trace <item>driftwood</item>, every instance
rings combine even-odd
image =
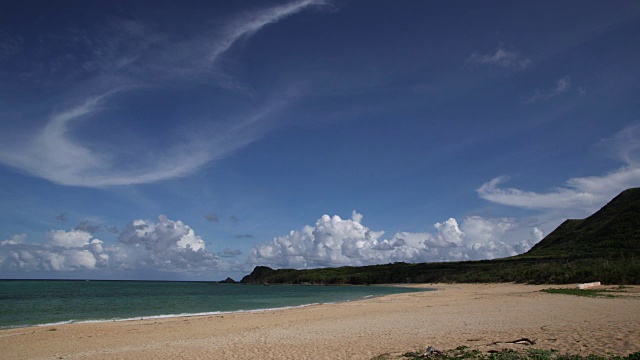
[[[486,345],[487,346],[496,345],[502,343],[522,344],[527,345],[532,345],[536,344],[537,339],[522,338],[511,341],[496,341]]]
[[[594,287],[601,286],[601,282],[592,282],[590,283],[586,283],[580,284],[578,285],[578,289],[585,290],[583,289],[588,289]]]

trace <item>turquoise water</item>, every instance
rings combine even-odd
[[[268,286],[195,282],[96,281],[72,281],[9,280],[0,282],[0,328],[89,321],[103,321],[196,314],[245,311],[292,307],[312,304],[351,301],[375,296],[420,291],[424,290],[395,287],[371,286],[312,286],[272,285]]]

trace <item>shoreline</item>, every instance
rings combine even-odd
[[[361,301],[389,295],[385,295],[375,294],[373,295],[368,295],[358,298],[326,302],[317,302],[295,305],[267,308],[250,309],[210,311],[190,313],[160,314],[143,316],[135,316],[119,318],[99,319],[101,318],[91,319],[84,319],[82,320],[72,319],[55,322],[19,325],[0,326],[0,331],[6,330],[57,326],[77,324],[98,323],[124,322],[131,321],[139,321],[178,318],[186,318],[208,316],[226,315],[248,313],[254,313],[268,311],[282,311],[291,309],[322,305],[327,305]],[[380,284],[371,286],[382,287],[400,287],[416,289],[422,289],[422,286],[403,286],[403,284]],[[326,286],[324,285],[298,285],[294,284],[290,286]],[[433,291],[436,289],[430,288],[424,288],[424,291]],[[350,286],[360,286],[364,287],[366,285],[347,285]],[[258,285],[247,285],[250,286],[260,286]]]
[[[226,311],[218,311],[194,313],[166,314],[124,318],[102,319],[74,320],[70,320],[52,323],[48,323],[28,325],[18,325],[14,326],[0,327],[0,331],[14,329],[23,329],[43,327],[61,326],[65,325],[82,324],[121,322],[136,321],[145,321],[163,319],[182,318],[186,318],[206,316],[225,315],[247,313],[252,313],[266,311],[279,311],[297,308],[301,308],[311,306],[327,304],[335,304],[340,302],[329,302],[327,303],[314,303],[284,307],[246,310]],[[358,301],[366,299],[361,299],[352,301]],[[348,300],[344,302],[350,302]]]
[[[105,359],[109,358],[132,359],[220,358],[247,359],[369,359],[382,354],[396,355],[432,346],[442,350],[462,345],[483,351],[506,348],[524,349],[523,345],[502,343],[519,338],[538,339],[535,348],[555,349],[572,354],[626,355],[640,350],[640,297],[620,298],[589,298],[539,292],[549,285],[491,284],[400,284],[437,290],[390,295],[347,302],[251,312],[136,320],[115,322],[82,323],[0,330],[0,345],[5,359]],[[640,295],[640,287],[629,287],[629,294]]]

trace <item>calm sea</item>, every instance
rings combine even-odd
[[[208,314],[282,308],[324,303],[352,301],[374,296],[421,291],[417,289],[377,286],[312,286],[272,285],[268,286],[195,282],[100,281],[72,281],[8,280],[0,282],[0,328],[92,321],[104,321],[197,314]]]

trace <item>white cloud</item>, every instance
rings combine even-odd
[[[505,181],[506,177],[496,177],[476,190],[481,198],[500,204],[518,207],[536,209],[568,209],[581,210],[586,214],[591,213],[603,206],[622,191],[629,188],[640,186],[640,166],[638,166],[638,151],[640,147],[640,126],[634,125],[626,128],[611,138],[605,139],[598,144],[599,149],[605,150],[611,154],[615,154],[620,160],[624,161],[627,165],[604,175],[574,178],[569,179],[564,186],[545,193],[526,191],[514,188],[505,188],[498,186]]]
[[[134,152],[124,139],[106,133],[100,140],[104,143],[97,144],[77,131],[81,122],[94,121],[110,121],[119,116],[118,107],[125,94],[146,94],[151,96],[161,89],[173,89],[178,84],[216,84],[217,79],[228,79],[212,68],[217,60],[239,40],[254,34],[267,25],[275,23],[312,6],[325,5],[323,0],[301,0],[248,12],[221,25],[219,29],[199,31],[183,38],[152,32],[146,23],[127,20],[114,20],[95,38],[82,33],[69,40],[78,54],[65,59],[65,73],[74,73],[84,69],[82,76],[72,77],[73,86],[68,84],[60,85],[60,103],[51,105],[55,111],[45,119],[43,126],[19,137],[9,131],[0,131],[0,162],[27,174],[68,186],[100,187],[149,183],[190,175],[206,164],[225,157],[262,136],[268,129],[268,120],[280,109],[288,104],[293,97],[273,91],[250,112],[243,106],[237,114],[213,119],[206,118],[218,112],[207,111],[203,119],[163,119],[163,124],[199,123],[189,128],[169,132],[186,134],[179,138],[162,139],[163,147],[152,146],[149,134],[134,139],[140,146]],[[32,124],[43,123],[40,119],[15,119],[14,123]],[[155,128],[150,134],[162,133],[163,129]],[[55,84],[58,78],[47,80]],[[46,75],[59,72],[49,71]]]
[[[545,91],[538,90],[537,88],[533,95],[523,100],[523,103],[529,104],[535,102],[542,100],[546,100],[564,93],[568,91],[571,87],[571,81],[569,76],[565,76],[555,82],[555,84],[552,87]]]
[[[442,223],[437,223],[433,226],[438,230],[438,238],[444,242],[432,243],[434,247],[440,244],[453,244],[459,246],[463,243],[465,235],[459,228],[457,221],[453,218],[451,218],[446,221]],[[448,246],[446,245],[439,245],[442,246]]]
[[[542,230],[537,227],[534,227],[531,231],[531,237],[530,239],[534,244],[542,240],[544,236]]]
[[[640,167],[640,124],[636,124],[634,125],[630,125],[609,138],[602,139],[594,148],[599,154],[604,154],[622,161],[630,167]]]
[[[476,52],[471,55],[467,61],[475,64],[495,66],[507,68],[509,67],[526,68],[531,64],[530,60],[514,51],[512,51],[499,47],[494,53],[482,54]]]
[[[388,263],[399,261],[421,262],[488,259],[513,255],[526,251],[543,236],[541,231],[534,227],[529,237],[511,231],[519,226],[513,219],[489,219],[473,216],[464,218],[461,225],[453,218],[434,225],[435,233],[398,232],[388,239],[382,239],[384,232],[373,230],[362,224],[362,215],[354,211],[350,220],[324,214],[313,226],[306,226],[269,242],[254,245],[246,262],[230,261],[242,251],[226,248],[219,255],[228,259],[222,262],[218,255],[206,250],[205,242],[192,228],[180,221],[174,221],[161,214],[156,221],[134,220],[120,233],[117,244],[108,245],[83,230],[53,230],[48,232],[45,241],[38,243],[25,243],[26,235],[20,234],[0,242],[0,269],[6,273],[94,271],[112,274],[166,273],[198,275],[215,271],[250,271],[250,267],[257,265],[277,267],[309,268],[351,265],[355,266]]]
[[[168,219],[165,215],[160,215],[157,223],[144,220],[136,220],[130,223],[124,231],[119,235],[119,244],[108,249],[114,252],[112,267],[116,269],[143,269],[173,271],[182,271],[199,272],[214,269],[218,266],[219,260],[216,255],[205,250],[206,245],[200,236],[196,235],[193,229],[181,221],[175,221]]]
[[[286,236],[277,237],[270,243],[254,246],[249,256],[252,263],[256,263],[264,261],[277,266],[286,267],[290,266],[300,268],[327,266],[337,266],[351,264],[358,262],[359,252],[369,247],[377,244],[377,239],[381,233],[371,231],[355,220],[344,220],[337,216],[323,215],[316,223],[314,227],[306,226],[300,231],[292,231]],[[360,215],[354,212],[354,218],[359,219]]]
[[[101,96],[89,98],[83,104],[52,116],[46,126],[28,142],[19,147],[14,147],[0,152],[0,161],[6,164],[36,176],[41,177],[62,185],[93,186],[120,185],[142,183],[184,175],[205,162],[209,158],[201,152],[195,151],[193,159],[185,157],[185,161],[177,168],[165,169],[162,163],[158,164],[156,169],[145,168],[126,173],[118,172],[114,164],[109,164],[108,155],[97,153],[80,144],[69,135],[69,126],[71,122],[76,121],[99,110],[99,106],[110,94],[106,94]]]
[[[566,209],[579,207],[584,208],[592,208],[595,200],[593,194],[582,192],[576,189],[564,188],[559,188],[552,192],[542,194],[513,188],[500,188],[499,185],[507,180],[505,177],[497,177],[482,185],[477,191],[480,197],[487,200],[505,205],[528,208],[539,209],[549,208],[553,209],[562,208]]]
[[[93,238],[91,234],[78,230],[68,231],[54,230],[47,233],[45,242],[38,244],[31,244],[25,243],[26,235],[14,235],[11,239],[0,242],[0,269],[7,271],[29,272],[34,271],[58,271],[93,270],[99,267],[104,267],[108,256],[104,251],[101,240]]]
[[[516,226],[515,222],[511,219],[502,218],[496,219],[485,219],[478,216],[471,216],[466,218],[462,224],[461,229],[465,236],[465,242],[461,245],[465,252],[461,256],[466,259],[489,259],[516,255],[517,253],[512,246],[508,245],[501,240],[508,231],[513,230]]]
[[[24,234],[16,234],[11,237],[11,238],[6,240],[0,241],[0,245],[16,245],[21,244],[25,241],[27,236],[23,233]]]
[[[90,233],[82,230],[74,230],[69,232],[62,230],[52,230],[47,233],[47,237],[48,241],[52,246],[56,246],[68,248],[79,248],[89,244],[89,240],[93,237]]]
[[[285,96],[266,104],[254,113],[209,133],[206,127],[183,141],[169,144],[162,149],[150,150],[146,153],[139,153],[133,158],[128,151],[108,152],[103,149],[93,149],[92,144],[84,139],[76,139],[71,135],[72,123],[96,114],[104,109],[106,99],[120,93],[118,90],[88,99],[81,105],[53,115],[45,127],[26,141],[19,143],[9,139],[0,146],[0,162],[34,176],[40,177],[61,185],[95,187],[142,184],[190,175],[209,162],[221,159],[259,138],[267,130],[263,124],[285,105],[291,99]],[[120,148],[127,148],[125,144]]]
[[[518,226],[513,219],[486,219],[476,216],[464,218],[461,227],[456,220],[451,218],[444,222],[434,224],[437,234],[401,232],[395,234],[389,239],[380,239],[385,232],[372,230],[361,223],[362,215],[354,212],[351,219],[343,219],[338,216],[323,215],[313,226],[305,226],[300,230],[293,230],[288,235],[274,238],[271,242],[254,245],[249,255],[249,264],[270,266],[278,268],[307,268],[380,264],[399,261],[414,262],[424,262],[487,259],[509,256],[526,251],[533,245],[532,239],[524,238],[520,239],[505,235]]]
[[[93,237],[90,233],[80,230],[65,231],[61,230],[48,231],[45,242],[25,244],[26,235],[21,234],[0,242],[0,269],[10,272],[58,271],[99,270],[112,272],[133,271],[159,271],[198,274],[219,269],[219,259],[215,254],[206,251],[204,241],[187,225],[180,221],[174,221],[161,214],[156,223],[143,220],[135,220],[120,234],[118,243],[108,246],[101,240]]]
[[[302,0],[295,1],[260,11],[250,13],[231,23],[227,28],[225,32],[225,36],[218,41],[212,48],[208,57],[210,62],[214,63],[220,55],[227,51],[235,42],[244,37],[251,36],[265,26],[269,24],[275,23],[285,18],[301,11],[310,6],[324,5],[327,1],[319,0]]]
[[[97,262],[95,257],[93,253],[88,250],[66,250],[62,252],[63,260],[54,270],[82,269],[91,269],[95,268]]]

